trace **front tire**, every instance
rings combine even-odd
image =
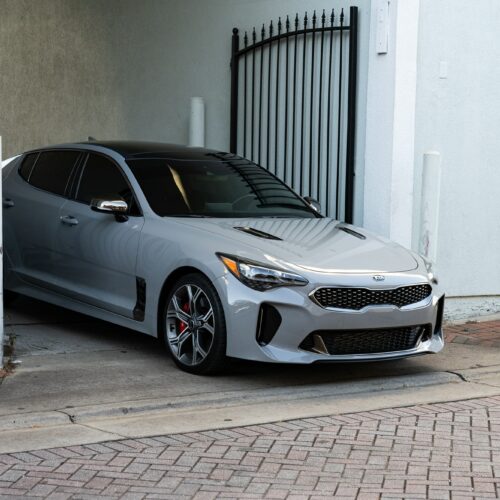
[[[185,371],[196,374],[212,374],[218,372],[224,367],[226,359],[226,327],[223,309],[220,299],[212,283],[203,274],[193,273],[180,278],[174,285],[168,295],[163,310],[162,325],[164,342],[169,350],[176,365]]]

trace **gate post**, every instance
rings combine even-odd
[[[346,176],[345,199],[345,222],[349,223],[353,223],[354,189],[355,163],[355,139],[356,115],[357,68],[358,36],[358,8],[354,6],[350,6],[349,37],[349,60],[348,89],[347,132],[346,161]]]
[[[237,129],[238,121],[238,74],[239,76],[238,64],[239,36],[237,28],[233,28],[232,43],[231,72],[231,107],[230,111],[231,115],[230,120],[230,153],[237,153],[237,139],[238,133]]]

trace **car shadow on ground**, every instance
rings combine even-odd
[[[20,297],[6,308],[5,315],[6,329],[15,332],[16,356],[21,358],[29,356],[93,352],[110,350],[124,352],[135,351],[155,358],[162,357],[173,367],[173,362],[169,359],[169,355],[157,339],[148,335],[33,299],[25,297]],[[416,373],[430,370],[422,357],[407,359],[373,362],[339,363],[319,363],[311,365],[294,365],[278,363],[268,363],[230,359],[226,370],[216,377],[266,378],[270,380],[276,377],[282,380],[285,375],[290,375],[294,383],[312,383],[353,380],[361,378],[383,377],[398,374]]]

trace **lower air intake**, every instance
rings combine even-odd
[[[263,346],[269,344],[272,340],[282,322],[282,317],[276,308],[269,304],[264,303],[261,306],[259,313],[256,337],[259,344]]]
[[[305,350],[318,353],[334,355],[375,354],[379,353],[403,351],[415,348],[421,340],[426,340],[430,339],[431,325],[426,325],[383,329],[347,330],[323,330],[313,332],[306,337],[299,347]]]

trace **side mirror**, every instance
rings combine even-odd
[[[307,196],[303,198],[309,206],[314,210],[319,213],[321,212],[321,206],[319,202],[315,199],[311,197]]]
[[[126,215],[128,209],[128,205],[121,197],[117,196],[112,196],[108,195],[103,197],[92,199],[90,205],[91,210],[102,213],[113,214],[118,222],[123,222],[129,219]]]

